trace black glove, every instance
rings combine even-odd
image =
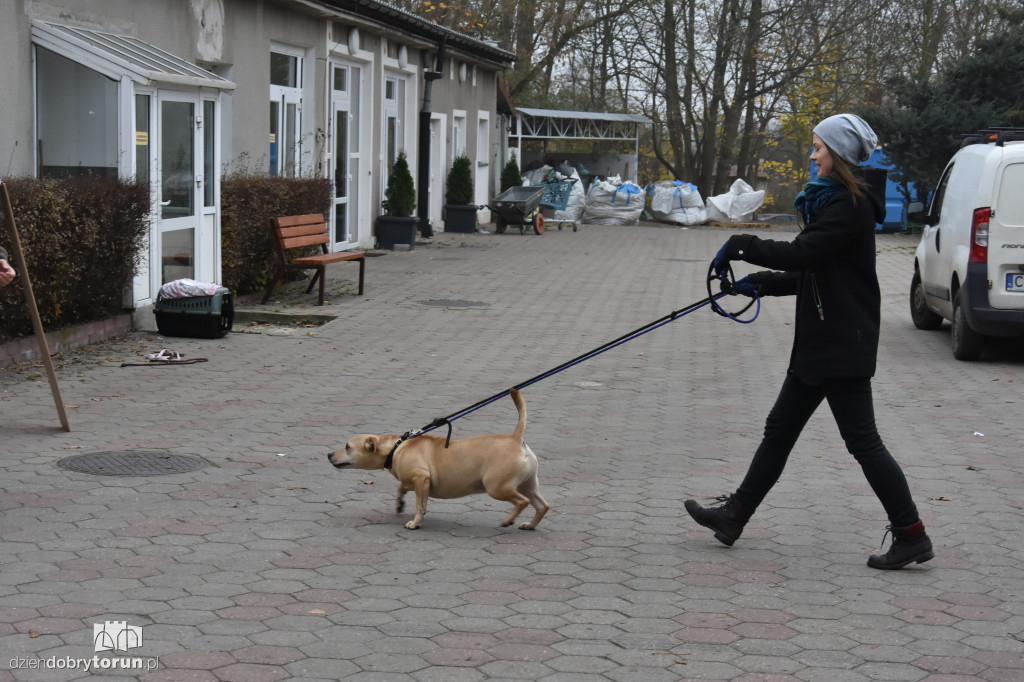
[[[733,283],[732,288],[733,293],[739,294],[751,297],[756,297],[759,295],[760,285],[754,282],[749,275],[748,275]]]
[[[728,240],[720,249],[716,255],[713,262],[713,267],[716,275],[720,278],[724,278],[729,267],[729,259],[727,254],[728,248]]]

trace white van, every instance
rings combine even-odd
[[[911,315],[916,328],[929,330],[938,329],[945,318],[952,323],[952,354],[961,361],[979,358],[986,337],[1006,337],[1024,335],[1024,129],[991,129],[966,138],[943,172],[926,214],[922,203],[910,204],[910,219],[926,224],[916,252],[910,295]]]

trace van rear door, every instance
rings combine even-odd
[[[1024,154],[1017,153],[1000,168],[989,226],[988,277],[990,282],[989,303],[993,308],[1024,310]],[[1007,145],[1007,152],[1011,149],[1024,151],[1024,145]]]

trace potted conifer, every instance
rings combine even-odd
[[[470,160],[465,154],[454,159],[447,177],[445,215],[445,232],[476,233],[476,215],[478,208],[473,202],[474,191],[471,164]]]
[[[513,187],[522,185],[522,175],[515,154],[512,154],[510,158],[505,165],[500,176],[500,181],[501,193]]]
[[[408,244],[411,251],[414,247],[419,219],[412,215],[415,209],[416,199],[413,179],[408,164],[405,152],[400,151],[389,176],[382,206],[384,213],[377,218],[377,240],[379,248],[393,249],[395,244]]]

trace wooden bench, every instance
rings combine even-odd
[[[359,261],[359,295],[363,295],[364,287],[365,257],[362,252],[328,252],[327,245],[330,240],[323,214],[304,215],[280,217],[273,220],[280,258],[280,272],[270,279],[262,304],[267,303],[279,277],[288,269],[316,269],[316,274],[310,282],[305,293],[310,293],[319,279],[319,305],[323,306],[325,289],[325,268],[328,264],[344,261]],[[320,244],[323,253],[312,255],[292,256],[292,250]]]

